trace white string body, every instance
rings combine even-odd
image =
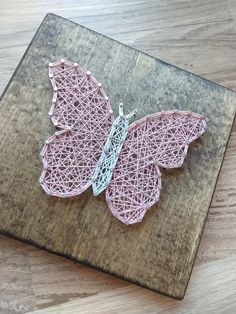
[[[113,123],[107,140],[105,144],[101,155],[96,166],[93,176],[92,181],[93,194],[96,196],[106,189],[110,182],[112,177],[113,172],[119,157],[122,147],[127,135],[128,131],[129,124],[129,120],[136,112],[132,112],[125,116],[123,113],[123,106],[122,102],[119,106],[119,115]]]

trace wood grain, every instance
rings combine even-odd
[[[236,94],[226,89],[169,65],[57,16],[50,14],[45,18],[17,70],[1,101],[2,143],[7,142],[0,152],[1,190],[1,230],[18,238],[30,241],[49,250],[75,259],[167,295],[180,299],[184,296],[203,228],[230,132],[236,107]],[[42,142],[53,132],[53,128],[46,118],[52,93],[47,77],[47,63],[65,57],[71,60],[78,61],[92,72],[103,84],[111,100],[115,113],[120,99],[125,103],[127,112],[138,108],[138,118],[148,114],[173,108],[201,113],[206,117],[209,129],[199,142],[192,147],[182,168],[175,171],[163,171],[163,189],[160,201],[151,208],[142,223],[127,227],[114,218],[109,211],[103,195],[94,199],[90,190],[73,199],[58,199],[46,195],[39,187],[38,178],[42,168],[39,153]]]
[[[1,278],[0,289],[0,313],[23,313],[38,308],[42,308],[68,301],[75,297],[84,298],[101,292],[108,291],[130,285],[128,282],[120,280],[112,276],[97,271],[93,269],[79,264],[68,259],[63,258],[18,241],[1,236],[0,247],[0,274]]]
[[[56,13],[111,37],[124,43],[185,69],[232,88],[236,87],[235,80],[235,50],[236,46],[235,37],[234,19],[235,9],[234,0],[221,1],[217,0],[178,1],[172,0],[163,1],[159,0],[137,0],[133,1],[119,0],[110,1],[106,0],[79,0],[69,0],[68,5],[61,1],[33,1],[23,0],[18,4],[14,0],[10,0],[1,4],[0,19],[3,26],[0,33],[1,44],[0,73],[4,75],[0,83],[0,90],[3,90],[7,82],[10,78],[35,32],[46,13],[51,12]]]
[[[236,304],[229,302],[229,298],[233,301],[236,297],[235,283],[236,279],[236,272],[232,272],[236,262],[236,257],[232,257],[221,261],[215,261],[205,265],[197,266],[191,280],[189,289],[183,302],[171,300],[167,300],[164,296],[158,295],[153,292],[139,288],[131,287],[125,287],[117,289],[113,291],[104,292],[84,299],[77,299],[66,303],[42,310],[33,311],[28,314],[61,314],[65,313],[70,314],[90,314],[101,313],[106,314],[113,313],[136,314],[142,313],[169,314],[180,314],[187,313],[191,314],[208,313],[234,313]],[[214,282],[218,283],[217,290]],[[206,279],[210,276],[211,280]]]
[[[167,61],[223,84],[236,89],[235,52],[236,8],[234,0],[230,0],[220,3],[220,9],[218,15],[214,13],[219,6],[217,1],[205,1],[205,10],[201,11],[201,22],[198,23],[199,12],[195,9],[203,4],[198,1],[164,1],[129,1],[120,1],[104,2],[104,0],[76,1],[71,1],[67,4],[60,1],[50,1],[44,2],[23,0],[18,4],[14,1],[1,2],[0,18],[2,26],[0,30],[0,72],[1,76],[0,91],[4,88],[12,74],[35,31],[46,12],[55,12],[110,36],[150,53]],[[236,253],[236,233],[235,198],[236,194],[235,139],[235,126],[234,126],[215,193],[196,261],[197,264],[208,264],[210,260],[218,260]],[[22,267],[21,274],[26,269],[29,275],[28,280],[24,280],[24,276],[17,277],[16,290],[6,298],[8,291],[12,291],[12,277],[7,277],[3,271],[0,275],[2,286],[0,294],[0,301],[1,313],[23,313],[27,310],[37,307],[60,303],[79,295],[76,287],[68,292],[69,280],[62,284],[54,279],[53,271],[44,276],[43,270],[50,262],[50,254],[33,248],[41,257],[40,261],[31,258],[30,262],[37,261],[37,268],[33,267],[28,263]],[[20,242],[15,249],[15,241],[0,236],[1,254],[8,254],[9,268],[13,277],[22,258],[26,258],[26,245]],[[91,279],[91,283],[87,286],[88,271],[81,267],[78,274],[74,269],[74,263],[67,260],[67,271],[80,276],[78,280],[81,290],[87,292],[97,285],[97,278]],[[214,294],[205,299],[206,306],[212,298],[219,308],[218,313],[222,312],[219,301]],[[93,18],[101,15],[110,20],[110,28],[106,27],[103,22]],[[54,268],[63,268],[64,259],[57,257]],[[27,305],[27,298],[19,292],[23,289],[32,297]],[[129,25],[139,24],[139,31],[132,31]],[[236,307],[236,304],[229,293],[228,303]],[[99,272],[100,284],[105,274]],[[176,12],[182,16],[180,22],[176,17]],[[175,307],[167,297],[164,301]],[[115,281],[111,281],[111,285],[106,288],[111,290]],[[221,283],[227,293],[227,283]],[[196,303],[196,296],[192,295],[192,303]],[[138,23],[134,22],[137,13],[139,18]],[[221,285],[215,282],[215,291]],[[105,303],[101,301],[98,306],[102,308]],[[38,272],[40,263],[43,271]],[[18,259],[14,258],[17,249]],[[211,313],[207,306],[205,312]],[[139,14],[141,8],[145,14]],[[60,275],[63,282],[63,271]],[[202,277],[209,278],[207,273]],[[37,273],[37,281],[33,278]],[[114,297],[118,304],[120,300]],[[165,10],[158,10],[164,6]],[[49,292],[55,290],[55,294]],[[192,5],[196,8],[191,10]],[[131,308],[126,304],[127,309]]]

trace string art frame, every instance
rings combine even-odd
[[[48,114],[54,124],[59,130],[47,140],[41,153],[43,164],[43,171],[40,178],[40,183],[45,191],[51,195],[62,197],[76,196],[92,185],[95,196],[105,190],[107,203],[113,215],[126,224],[133,224],[142,220],[146,212],[159,198],[161,187],[161,176],[160,167],[167,168],[176,168],[181,166],[187,154],[189,144],[203,134],[206,129],[206,123],[204,117],[196,113],[174,110],[156,113],[143,118],[129,125],[129,120],[133,114],[124,115],[122,105],[120,108],[119,117],[115,120],[109,100],[102,86],[89,71],[87,71],[76,63],[62,60],[49,64],[49,75],[53,88],[52,106]]]

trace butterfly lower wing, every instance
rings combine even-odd
[[[141,162],[137,164],[137,159],[128,156],[128,151],[123,146],[122,157],[126,155],[124,159],[119,160],[116,167],[110,184],[106,190],[106,198],[110,209],[113,215],[126,224],[130,224],[140,222],[144,216],[148,208],[158,201],[161,188],[161,175],[157,166],[153,164],[141,164]]]
[[[49,194],[64,197],[77,195],[84,191],[92,182],[92,177],[97,161],[99,158],[114,118],[108,98],[101,86],[91,74],[77,64],[62,60],[51,64],[49,68],[49,74],[52,84],[54,90],[52,106],[49,114],[53,122],[60,130],[47,140],[44,146],[41,154],[44,168],[40,178],[40,182],[45,191]]]
[[[146,212],[159,198],[161,186],[161,176],[158,166],[169,168],[180,167],[187,153],[188,145],[205,131],[206,125],[204,118],[197,114],[186,112],[180,112],[170,111],[151,115],[133,123],[129,128],[129,132],[125,141],[110,183],[106,191],[106,196],[109,207],[113,214],[124,223],[129,224],[135,223],[141,221]]]

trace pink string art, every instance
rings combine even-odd
[[[93,188],[97,186],[103,186],[109,207],[114,216],[126,224],[131,224],[141,221],[147,211],[159,198],[161,187],[161,175],[159,167],[170,168],[176,168],[181,166],[187,154],[189,144],[203,134],[206,129],[206,123],[204,117],[195,113],[175,110],[156,113],[145,117],[128,126],[131,115],[123,116],[123,110],[115,121],[108,97],[102,87],[90,73],[77,64],[62,60],[49,64],[49,76],[54,90],[51,108],[49,114],[53,123],[60,130],[47,140],[41,153],[43,164],[43,171],[40,178],[40,182],[43,188],[48,194],[61,197],[68,197],[77,195],[81,193],[93,184]]]

